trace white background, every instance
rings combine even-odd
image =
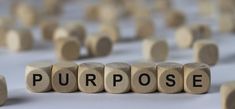
[[[189,24],[194,23],[201,23],[208,24],[213,30],[213,38],[218,44],[220,52],[219,63],[215,66],[211,68],[212,84],[209,93],[201,95],[195,95],[183,93],[177,94],[165,94],[161,93],[141,94],[130,93],[124,94],[110,94],[106,93],[90,94],[79,92],[62,94],[53,92],[38,94],[27,91],[25,83],[24,73],[26,65],[32,62],[44,60],[50,60],[56,62],[57,60],[54,53],[52,44],[49,42],[43,42],[41,39],[41,34],[38,28],[32,28],[35,38],[34,48],[32,51],[16,53],[11,52],[4,48],[0,48],[0,73],[6,77],[9,93],[8,92],[9,98],[6,104],[2,108],[11,109],[18,108],[33,108],[37,109],[48,108],[52,109],[65,108],[74,108],[81,109],[85,108],[108,109],[118,109],[122,108],[129,109],[141,109],[145,108],[154,109],[158,108],[161,109],[177,109],[175,108],[184,109],[221,109],[219,88],[221,84],[227,81],[235,80],[234,72],[235,70],[235,38],[234,34],[218,33],[218,26],[217,22],[218,18],[218,14],[216,12],[209,17],[201,17],[198,13],[197,4],[196,0],[174,0],[176,8],[186,13]],[[142,50],[142,45],[141,41],[132,41],[130,42],[121,42],[115,45],[112,53],[109,57],[91,58],[84,58],[76,61],[76,63],[89,62],[99,62],[106,63],[120,61],[131,63],[138,61],[143,61]],[[170,52],[168,61],[178,62],[184,64],[189,62],[193,62],[192,56],[194,52],[190,49],[184,50],[178,48],[175,43],[174,35],[174,31],[165,27],[163,21],[163,17],[159,15],[154,15],[155,22],[157,26],[156,32],[156,36],[166,38],[170,47]],[[62,16],[62,23],[71,20],[81,20],[85,24],[89,34],[98,31],[98,27],[97,23],[86,23],[82,18],[83,13],[82,12],[85,2],[81,1],[76,3],[69,3],[65,8],[66,14]],[[127,20],[120,21],[120,26],[122,34],[122,37],[130,37],[134,35],[135,31],[133,21]],[[5,16],[9,1],[7,0],[0,0],[1,15]],[[84,56],[86,52],[85,48],[81,48]],[[212,5],[216,7],[216,4]]]

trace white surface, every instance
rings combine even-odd
[[[110,94],[106,93],[90,94],[79,92],[62,94],[53,92],[40,94],[28,92],[25,87],[24,71],[26,65],[32,62],[43,60],[57,61],[51,44],[49,43],[40,41],[40,32],[38,29],[34,29],[34,34],[37,40],[33,51],[17,53],[13,53],[3,48],[0,49],[0,74],[5,76],[8,84],[9,94],[9,98],[6,104],[0,108],[9,109],[21,109],[26,108],[37,109],[48,108],[52,109],[65,108],[73,108],[82,109],[86,108],[101,109],[118,109],[122,108],[129,109],[141,109],[145,108],[154,109],[158,108],[163,109],[220,109],[220,101],[219,88],[222,83],[231,80],[235,80],[235,48],[234,50],[235,45],[234,41],[235,39],[235,35],[231,34],[223,34],[216,32],[218,29],[216,23],[216,14],[209,18],[200,17],[197,13],[195,2],[192,0],[176,0],[177,8],[187,12],[189,23],[198,22],[209,24],[213,29],[214,33],[213,38],[218,44],[220,52],[220,60],[217,66],[211,68],[212,84],[209,93],[201,95],[193,95],[184,93],[176,94],[163,94],[158,92],[149,94],[137,94],[133,93],[121,94]],[[120,61],[131,63],[143,60],[141,49],[141,41],[135,42],[123,42],[115,45],[113,52],[110,56],[101,58],[82,59],[75,62],[79,63],[91,61],[106,63]],[[174,39],[174,30],[166,29],[162,22],[162,16],[156,16],[156,23],[158,27],[156,34],[167,39],[170,45],[170,53],[168,61],[178,62],[182,64],[193,61],[192,56],[192,50],[182,50],[176,47]],[[134,33],[134,25],[130,23],[125,23],[128,21],[123,21],[120,25],[122,28],[123,36],[132,36]],[[74,17],[71,11],[76,9],[70,4],[65,9],[71,13],[63,17],[72,20],[82,18],[80,17]],[[86,25],[89,33],[97,31],[97,25],[90,23]],[[85,53],[85,48],[83,48],[83,53]],[[78,6],[78,4],[73,4],[74,6]],[[82,15],[82,13],[78,13],[76,14]]]

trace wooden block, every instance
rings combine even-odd
[[[167,59],[169,50],[168,45],[166,41],[167,40],[162,39],[158,39],[150,38],[151,39],[146,39],[143,41],[143,45],[142,49],[143,53],[145,59],[153,61],[165,61]]]
[[[101,33],[106,34],[109,38],[110,36],[110,40],[111,39],[113,43],[115,43],[120,40],[120,31],[117,23],[103,23],[101,26]]]
[[[184,91],[188,93],[196,94],[200,94],[208,92],[211,83],[210,70],[208,65],[199,63],[189,63],[184,65]]]
[[[62,93],[66,93],[73,92],[77,90],[78,90],[77,80],[77,76],[78,68],[77,64],[70,62],[60,62],[58,63],[53,65],[52,70],[52,74],[51,79],[52,83],[52,87],[54,90],[54,91]]]
[[[136,23],[136,31],[137,35],[136,33],[137,38],[142,39],[148,38],[154,36],[155,32],[155,25],[153,20],[149,18],[140,18],[142,19],[138,19]]]
[[[27,89],[33,92],[36,92],[37,93],[50,91],[52,89],[51,86],[51,77],[52,63],[47,61],[41,61],[43,62],[38,62],[32,63],[26,66],[26,71],[25,75],[27,87]]]
[[[152,63],[136,63],[131,65],[131,88],[133,92],[140,93],[149,93],[153,92],[157,90],[157,78],[156,65]]]
[[[234,24],[235,16],[232,14],[233,15],[229,14],[221,14],[221,16],[219,18],[219,26],[220,32],[235,32],[235,22]]]
[[[196,41],[202,39],[207,39],[211,37],[211,29],[206,25],[199,24],[197,25],[185,26],[181,27],[178,29],[176,31],[175,36],[176,34],[176,39],[177,45],[181,48],[191,48]]]
[[[72,37],[68,37],[66,38],[60,38],[60,40],[55,41],[55,51],[58,58],[62,60],[75,60],[79,58],[80,56],[80,42],[74,38]]]
[[[99,14],[100,6],[96,4],[92,5],[90,5],[86,7],[85,12],[85,16],[86,20],[95,21],[99,20]]]
[[[88,54],[91,56],[106,56],[110,54],[112,50],[112,46],[113,46],[111,39],[107,36],[103,34],[95,34],[93,35],[87,38],[89,39],[86,40],[86,44],[85,44],[88,50]]]
[[[32,49],[33,45],[33,36],[30,30],[29,30],[25,28],[16,28],[18,29],[13,29],[8,32],[6,36],[6,44],[8,48],[12,51],[16,52],[29,50]]]
[[[158,83],[157,81],[158,85],[158,89],[160,92],[173,94],[174,93],[178,93],[182,91],[183,91],[183,72],[182,65],[177,63],[172,63],[166,62],[168,63],[162,63],[157,65],[157,71],[158,75],[157,73],[158,79],[157,77]]]
[[[214,11],[215,13],[215,9],[214,5],[215,5],[213,0],[200,0],[198,1],[199,11],[200,15],[209,16],[213,14]]]
[[[222,106],[222,109],[234,109],[235,107],[234,103],[235,101],[235,82],[233,81],[225,83],[221,86],[220,90],[221,98],[222,105],[221,103]]]
[[[41,31],[43,39],[46,40],[50,41],[53,40],[53,35],[56,29],[58,28],[59,24],[56,19],[45,19],[47,20],[43,20],[41,23],[40,28],[41,26]]]
[[[83,92],[90,93],[95,93],[100,92],[104,90],[104,65],[100,63],[84,63],[79,65],[78,78],[78,85],[79,89]]]
[[[175,28],[183,25],[186,21],[185,15],[180,11],[174,10],[167,12],[165,19],[166,25],[169,27]]]
[[[5,17],[1,17],[0,20],[0,46],[5,46],[6,44],[6,35],[8,31],[12,28],[13,24],[13,20],[9,18]]]
[[[152,15],[150,10],[148,6],[147,8],[146,6],[142,4],[143,5],[138,4],[137,6],[136,4],[134,11],[133,9],[133,13],[132,13],[135,19],[139,20],[144,19],[148,19],[152,17],[151,15]]]
[[[66,23],[65,27],[61,27],[57,28],[55,32],[53,37],[54,41],[62,37],[74,37],[78,40],[79,40],[82,45],[83,45],[86,37],[86,32],[85,28],[81,23],[77,22],[72,22],[67,24]]]
[[[207,64],[211,66],[215,65],[218,62],[219,58],[219,50],[216,43],[210,40],[197,40],[199,41],[195,42],[193,49],[194,53],[194,59],[196,62],[203,63]]]
[[[100,5],[99,14],[99,20],[102,22],[112,23],[115,22],[113,23],[117,22],[120,16],[120,13],[118,9],[115,5],[109,4],[105,4],[101,6]]]
[[[17,17],[21,22],[24,26],[29,27],[35,26],[38,22],[39,20],[39,14],[37,10],[36,11],[35,7],[30,5],[26,3],[19,3],[17,7]]]
[[[60,15],[63,11],[63,0],[43,0],[43,10],[45,15],[51,15],[49,16],[53,15],[52,16],[56,15]]]
[[[105,68],[104,81],[105,90],[109,93],[117,94],[124,93],[129,91],[131,86],[130,84],[131,84],[130,78],[131,73],[131,69],[130,65],[129,65],[125,63],[119,63],[115,62],[117,63],[112,63],[106,64]]]
[[[2,106],[7,100],[8,93],[7,88],[7,84],[4,76],[0,75],[0,106]]]
[[[172,0],[157,0],[156,3],[156,10],[160,12],[166,12],[172,9]]]

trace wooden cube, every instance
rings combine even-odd
[[[131,87],[130,74],[131,76],[131,68],[129,64],[124,63],[120,63],[116,62],[117,63],[112,63],[106,64],[105,68],[104,81],[105,90],[109,93],[117,94],[124,93],[129,91]]]
[[[48,61],[41,61],[43,62],[38,62],[32,63],[26,66],[25,77],[26,79],[27,89],[33,92],[39,93],[42,92],[50,91],[52,89],[51,86],[51,77],[52,63]]]
[[[221,16],[219,18],[219,26],[220,32],[235,32],[235,22],[234,24],[235,16],[234,15],[230,13],[231,14],[221,14]]]
[[[156,3],[156,10],[160,12],[166,12],[172,9],[172,0],[157,0]]]
[[[117,23],[103,23],[101,27],[101,33],[106,34],[109,38],[110,36],[110,40],[111,39],[113,43],[115,43],[120,40],[120,31]]]
[[[80,91],[88,93],[95,93],[100,92],[104,90],[104,65],[100,63],[84,63],[79,65],[78,78],[78,86],[80,90]]]
[[[189,48],[193,47],[193,45],[197,40],[204,39],[209,39],[211,36],[211,29],[206,25],[199,24],[197,25],[185,26],[181,27],[178,29],[177,29],[175,34],[176,38],[177,45],[181,48]]]
[[[93,34],[92,36],[88,37],[87,41],[86,39],[86,44],[85,44],[88,50],[88,54],[91,56],[105,56],[109,55],[112,51],[112,47],[113,45],[111,40],[107,35],[103,34]]]
[[[199,11],[200,15],[209,16],[213,14],[214,11],[215,13],[215,9],[214,5],[215,5],[213,0],[199,0],[198,3],[199,7]]]
[[[234,103],[235,101],[235,81],[231,81],[231,82],[224,83],[221,87],[220,89],[221,99],[222,104],[220,105],[222,105],[222,109],[234,109],[235,107]]]
[[[0,46],[4,46],[2,47],[6,46],[6,35],[8,31],[12,28],[13,24],[14,21],[10,18],[5,17],[1,17],[0,20]]]
[[[45,15],[51,15],[49,16],[53,15],[52,16],[56,15],[60,15],[63,11],[63,0],[43,0],[43,11]]]
[[[199,40],[196,42],[195,43],[193,48],[194,52],[194,59],[196,62],[203,63],[207,64],[211,66],[215,65],[218,62],[219,58],[219,50],[216,43],[210,40]]]
[[[4,104],[7,100],[8,92],[7,88],[7,84],[4,76],[0,75],[0,106]]]
[[[22,51],[26,51],[32,49],[34,40],[33,41],[33,36],[30,30],[29,30],[25,28],[16,28],[18,29],[13,29],[8,32],[6,36],[6,44],[8,48],[12,51],[17,52]]]
[[[74,37],[78,40],[79,40],[82,45],[83,45],[86,37],[86,32],[85,28],[81,23],[77,22],[71,22],[67,24],[63,27],[61,27],[57,28],[55,32],[53,37],[54,41],[62,37]]]
[[[155,25],[153,19],[149,18],[141,18],[137,20],[136,23],[136,37],[139,39],[143,39],[148,38],[154,36],[155,32]]]
[[[50,41],[53,40],[53,36],[56,29],[58,28],[59,24],[56,19],[45,19],[47,20],[43,20],[41,23],[40,28],[41,26],[41,31],[43,39],[46,40]]]
[[[157,65],[157,71],[158,75],[157,73],[158,79],[157,77],[158,83],[157,81],[158,85],[158,89],[160,92],[172,94],[174,93],[178,93],[182,91],[183,91],[183,72],[182,65],[177,63],[172,63],[169,62],[165,63],[161,63]]]
[[[99,19],[101,22],[114,23],[118,21],[119,19],[120,13],[118,9],[115,5],[109,4],[105,4],[101,6],[100,5],[99,14]]]
[[[157,39],[151,38],[149,39],[145,39],[143,42],[142,49],[144,57],[146,60],[157,61],[165,61],[167,59],[169,50],[168,45],[166,41],[167,40],[161,39]]]
[[[99,20],[99,14],[100,6],[96,4],[92,5],[90,5],[86,7],[85,12],[85,16],[86,20],[95,21]]]
[[[140,93],[149,93],[153,92],[157,90],[157,76],[156,65],[152,63],[136,63],[131,65],[131,88],[133,92]]]
[[[80,56],[80,42],[73,37],[69,37],[65,38],[60,38],[59,40],[55,41],[55,48],[56,56],[59,58],[57,59],[66,60],[75,60],[79,58]]]
[[[175,28],[183,25],[186,21],[185,15],[180,11],[174,10],[167,12],[165,19],[165,22],[168,27]]]
[[[78,90],[77,79],[78,65],[74,63],[70,62],[61,62],[54,64],[52,68],[52,74],[51,78],[52,86],[53,90],[57,92],[64,93],[74,92],[74,91]]]
[[[17,7],[17,11],[16,14],[17,12],[17,17],[21,22],[24,26],[29,27],[35,26],[38,22],[39,20],[39,15],[38,10],[36,10],[34,6],[31,5],[26,3],[19,3]]]
[[[211,81],[210,70],[208,65],[200,63],[189,63],[184,65],[184,91],[188,93],[194,94],[198,94],[207,93],[210,87]]]

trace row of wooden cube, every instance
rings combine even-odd
[[[191,63],[183,65],[176,63],[161,63],[157,65],[153,63],[137,63],[130,65],[126,63],[122,63],[118,62],[110,63],[105,65],[100,63],[83,63],[79,65],[71,62],[60,62],[52,65],[51,63],[47,62],[37,62],[30,64],[26,67],[26,85],[29,90],[33,92],[45,92],[53,90],[57,92],[65,93],[77,91],[79,90],[83,92],[90,93],[96,93],[101,92],[105,90],[109,93],[123,93],[131,91],[138,93],[149,93],[158,91],[165,93],[179,93],[183,91],[188,93],[199,94],[205,93],[209,91],[211,81],[210,70],[207,64]]]

